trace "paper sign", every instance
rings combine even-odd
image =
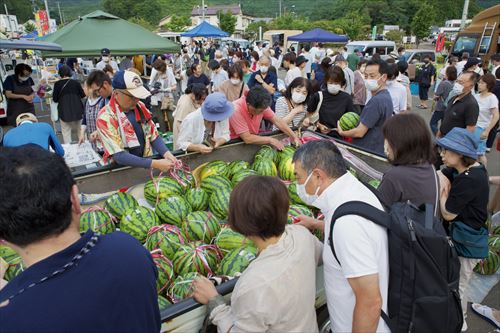
[[[90,142],[86,141],[80,145],[78,144],[62,144],[65,152],[64,158],[67,165],[71,168],[82,166],[95,163],[100,161],[101,159],[100,155],[95,152],[92,148]]]

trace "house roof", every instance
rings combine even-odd
[[[240,5],[236,4],[237,5],[228,5],[210,6],[205,8],[204,14],[208,16],[209,15],[217,15],[218,10],[219,11],[230,12],[234,15],[242,14],[242,11]],[[195,6],[191,12],[191,16],[201,16],[203,15],[203,11],[201,7],[199,6]]]

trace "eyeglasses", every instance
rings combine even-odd
[[[442,147],[438,147],[438,152],[441,154],[443,154],[447,152],[447,149]]]
[[[96,89],[93,90],[93,93],[97,95],[101,92],[100,91],[103,87],[103,85],[102,85]]]

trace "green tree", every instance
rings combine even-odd
[[[168,23],[161,27],[164,28],[170,31],[176,32],[180,32],[185,31],[186,28],[191,25],[191,19],[187,16],[178,16],[174,14],[171,18],[169,23]]]
[[[228,34],[232,35],[235,31],[237,20],[236,16],[234,16],[231,12],[227,11],[228,12],[218,11],[217,13],[219,21],[219,28],[223,31],[227,32]]]
[[[369,33],[370,29],[370,18],[365,10],[358,12],[349,12],[344,16],[334,21],[334,24],[339,27],[353,40],[359,39],[363,39],[365,35]]]
[[[158,23],[161,18],[161,14],[159,10],[160,6],[158,0],[103,0],[102,5],[104,10],[123,19],[129,20],[131,18],[141,18],[150,23],[154,25]]]
[[[33,10],[34,5],[37,9],[43,7],[43,3],[39,0],[35,0],[33,4],[31,0],[3,0],[2,3],[2,13],[4,13],[4,8],[3,4],[5,4],[7,8],[10,15],[16,15],[19,23],[24,22],[30,19],[34,19]]]
[[[146,29],[150,31],[152,31],[156,30],[156,26],[152,24],[148,21],[141,17],[133,17],[128,19],[129,22],[139,25]]]
[[[30,22],[27,22],[24,26],[26,33],[30,33],[36,30],[36,26]]]
[[[402,43],[402,40],[405,34],[404,33],[404,32],[397,30],[391,30],[386,33],[385,38],[388,40],[393,41],[396,43]]]
[[[418,10],[413,18],[411,25],[412,31],[415,36],[420,40],[428,36],[430,32],[430,28],[433,23],[435,19],[435,11],[433,6],[428,3],[422,3],[419,10]]]

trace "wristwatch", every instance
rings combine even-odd
[[[210,314],[216,308],[221,305],[225,305],[226,303],[223,297],[219,294],[218,295],[212,298],[208,301],[207,308],[207,313]]]

